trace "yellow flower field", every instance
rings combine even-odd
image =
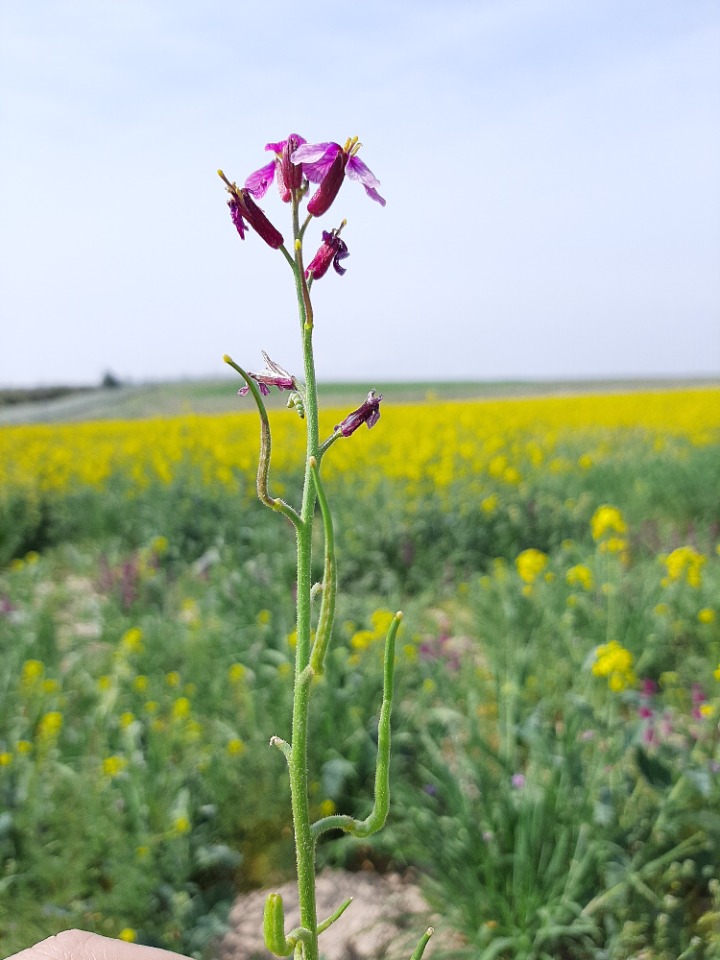
[[[410,494],[427,482],[440,489],[457,479],[489,477],[502,484],[519,485],[528,471],[542,468],[554,473],[589,468],[620,453],[616,431],[643,431],[643,442],[658,450],[671,443],[701,445],[716,443],[720,437],[720,388],[524,399],[394,405],[390,396],[382,404],[380,424],[370,432],[362,428],[350,439],[337,442],[324,460],[324,475],[361,476],[365,485],[385,476],[404,482]],[[167,484],[177,479],[235,488],[240,477],[252,484],[258,453],[258,421],[249,399],[247,412],[207,416],[189,415],[171,418],[0,428],[0,492],[61,492],[83,486],[103,490],[111,479],[119,479],[131,489],[141,489],[156,480]],[[291,411],[271,412],[273,431],[273,473],[277,478],[297,470],[304,454],[304,425]],[[571,432],[577,442],[587,436],[587,447],[576,462],[565,461],[560,447]],[[326,410],[321,417],[321,437],[329,436],[347,410]]]

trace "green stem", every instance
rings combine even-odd
[[[301,928],[311,931],[311,937],[304,945],[304,960],[318,960],[316,895],[315,886],[315,845],[311,830],[308,794],[307,751],[308,718],[311,683],[314,672],[310,664],[311,631],[312,547],[313,521],[317,495],[311,464],[317,462],[319,447],[318,401],[312,339],[313,328],[312,309],[304,273],[298,216],[298,200],[293,197],[293,225],[295,241],[294,272],[301,325],[305,383],[306,463],[300,521],[296,528],[297,552],[297,637],[291,747],[288,760],[295,841]]]
[[[315,638],[312,648],[310,663],[315,673],[320,674],[324,673],[324,660],[331,638],[334,620],[337,586],[334,533],[332,516],[321,480],[317,461],[314,457],[309,460],[323,523],[325,550],[324,568],[322,586],[322,597]]]

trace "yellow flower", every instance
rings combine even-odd
[[[4,766],[8,766],[12,763],[13,755],[6,751],[2,751],[4,752],[0,752],[0,767]]]
[[[266,609],[263,609],[258,612],[256,619],[257,624],[261,626],[266,626],[271,622],[272,616],[270,611]]]
[[[170,687],[176,687],[180,685],[181,679],[180,675],[178,671],[171,671],[166,674],[165,680],[166,684]]]
[[[716,618],[716,614],[714,610],[710,608],[702,608],[698,613],[697,618],[700,623],[705,624],[710,624],[714,622]]]
[[[150,544],[150,549],[158,556],[160,556],[167,552],[169,545],[167,537],[161,535],[155,537]]]
[[[532,584],[545,568],[548,562],[548,558],[546,554],[541,551],[534,548],[530,548],[520,553],[516,559],[516,568],[521,578],[525,583]]]
[[[328,798],[323,800],[320,804],[319,811],[321,817],[325,817],[333,815],[336,811],[336,805],[333,800]]]
[[[172,715],[175,720],[181,720],[189,716],[191,709],[191,705],[190,700],[186,697],[179,697],[173,704],[172,711]]]
[[[369,630],[360,630],[353,635],[350,641],[351,647],[356,650],[363,650],[368,648],[374,639],[373,633]]]
[[[717,668],[713,671],[713,675],[716,680],[720,681],[720,663]]]
[[[175,817],[172,828],[174,833],[181,835],[188,833],[191,829],[191,823],[187,816],[183,815],[180,815]]]
[[[423,681],[422,688],[423,692],[427,694],[432,694],[437,690],[437,685],[435,681],[431,678],[427,678]]]
[[[24,662],[21,672],[21,686],[27,689],[34,687],[43,677],[45,668],[41,660],[32,659]]]
[[[115,777],[123,771],[127,765],[126,759],[117,755],[112,755],[105,758],[102,763],[102,771],[103,775],[109,778]]]
[[[142,639],[144,634],[141,629],[137,627],[133,627],[126,631],[121,638],[120,643],[121,649],[126,653],[140,653],[143,649]]]
[[[394,618],[394,613],[386,609],[379,609],[374,611],[371,617],[371,622],[376,638],[384,640],[387,633]]]
[[[591,519],[591,532],[594,540],[598,542],[605,538],[606,534],[623,534],[627,532],[627,525],[619,509],[608,504],[604,504],[597,508]]]
[[[583,564],[577,564],[569,569],[566,574],[566,581],[569,586],[579,586],[588,591],[592,589],[593,585],[593,574],[589,567]]]
[[[664,584],[683,581],[695,588],[701,587],[702,579],[701,570],[707,559],[691,546],[683,546],[672,551],[665,559],[665,564],[667,571],[667,579]]]
[[[136,931],[132,928],[127,927],[123,929],[118,935],[119,940],[127,942],[132,943],[136,942]]]
[[[133,713],[129,711],[124,711],[120,716],[119,720],[119,724],[122,729],[126,729],[133,724],[135,718]]]
[[[606,678],[610,689],[615,692],[619,692],[635,684],[636,678],[633,668],[633,655],[616,641],[612,640],[608,643],[597,647],[595,651],[595,661],[591,668],[593,675]]]
[[[32,752],[33,747],[32,743],[25,739],[17,740],[16,747],[17,753],[26,755]]]
[[[133,689],[137,692],[141,693],[146,691],[148,687],[149,683],[148,677],[144,675],[137,675],[133,681]]]
[[[246,667],[240,663],[233,663],[228,670],[228,674],[230,681],[234,684],[239,684],[246,678]]]
[[[704,703],[699,706],[699,711],[702,717],[707,718],[712,717],[715,711],[714,705],[709,703]]]
[[[240,756],[245,752],[246,748],[245,743],[239,738],[233,738],[228,741],[226,749],[231,756]]]
[[[491,494],[481,500],[480,505],[482,511],[487,514],[492,514],[497,510],[499,502],[498,494]]]
[[[44,714],[39,723],[38,728],[38,738],[46,741],[54,739],[59,735],[63,722],[63,715],[58,711],[51,711]]]
[[[99,690],[103,692],[109,690],[112,685],[112,678],[107,675],[101,675],[98,679],[97,684]]]

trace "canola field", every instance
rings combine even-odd
[[[673,440],[699,446],[716,443],[720,420],[720,388],[698,390],[472,402],[436,403],[382,407],[382,429],[367,437],[363,433],[336,449],[326,468],[331,474],[359,476],[370,465],[363,482],[371,484],[385,478],[401,480],[412,490],[422,479],[439,489],[469,478],[481,482],[488,476],[509,485],[519,484],[529,472],[541,470],[557,473],[575,468],[558,451],[567,437],[588,444],[579,464],[583,469],[617,454],[613,447],[625,432],[643,432],[656,449]],[[102,491],[110,480],[127,482],[129,488],[143,488],[155,481],[168,484],[182,471],[201,484],[231,487],[255,475],[257,451],[257,418],[253,410],[238,415],[188,416],[154,420],[13,427],[0,430],[0,490],[61,492],[84,485]],[[296,417],[274,413],[274,468],[281,474],[298,471],[304,447],[303,427]],[[347,411],[333,410],[323,413],[321,431],[326,437]]]
[[[566,956],[586,960],[718,960],[720,940],[720,389],[393,405],[386,396],[378,424],[333,444],[322,467],[335,512],[340,582],[337,628],[327,676],[317,684],[310,742],[315,812],[365,816],[371,802],[384,629],[392,609],[407,613],[399,644],[391,821],[371,847],[331,840],[318,851],[327,865],[419,870],[448,952],[461,946],[483,960]],[[236,892],[286,879],[293,865],[283,759],[267,750],[270,735],[288,736],[294,635],[292,532],[285,520],[260,506],[253,493],[260,431],[254,412],[236,414],[1,428],[0,447],[0,943],[6,954],[72,925],[201,957],[214,955]],[[304,458],[304,425],[292,411],[272,411],[271,492],[296,502]],[[324,412],[320,437],[329,436],[348,409]]]

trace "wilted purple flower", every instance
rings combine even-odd
[[[319,217],[327,211],[337,195],[346,174],[350,178],[361,182],[368,195],[374,200],[384,206],[386,202],[378,193],[376,188],[381,184],[367,166],[356,156],[361,146],[357,137],[348,139],[343,147],[333,141],[314,144],[304,144],[295,151],[291,158],[294,163],[302,162],[304,174],[310,181],[321,184],[308,203],[308,212],[314,216]]]
[[[346,416],[340,424],[335,426],[335,431],[340,431],[344,437],[348,437],[364,423],[370,428],[376,424],[380,416],[379,406],[380,402],[383,398],[381,394],[376,394],[375,390],[370,390],[366,399],[361,406]]]
[[[265,351],[261,352],[267,368],[259,374],[248,371],[248,375],[257,383],[261,394],[265,396],[269,394],[271,385],[277,387],[281,390],[296,390],[296,384],[293,376],[269,358]],[[250,391],[247,385],[238,390],[238,395],[244,396]]]
[[[293,163],[291,159],[292,155],[298,148],[307,142],[304,138],[296,134],[291,134],[286,140],[266,144],[265,150],[272,150],[276,157],[268,164],[249,175],[245,182],[245,186],[254,197],[261,198],[265,195],[271,182],[277,177],[278,188],[283,202],[290,202],[293,190],[301,188],[303,176],[302,165]]]
[[[305,278],[317,280],[324,276],[331,263],[338,274],[343,275],[347,270],[340,265],[340,261],[348,257],[349,253],[346,243],[339,237],[339,231],[334,230],[331,232],[323,231],[321,245],[305,272]]]
[[[218,170],[218,174],[225,183],[227,191],[232,196],[228,202],[232,220],[241,238],[244,239],[248,223],[266,242],[272,249],[277,249],[284,244],[284,239],[277,229],[273,226],[263,212],[253,200],[247,188],[239,188],[226,178],[222,170]]]
[[[235,191],[233,196],[228,202],[232,219],[242,240],[247,226],[244,222],[245,219],[268,245],[275,249],[283,245],[284,239],[280,233],[270,222],[261,209],[257,206],[245,187]]]

